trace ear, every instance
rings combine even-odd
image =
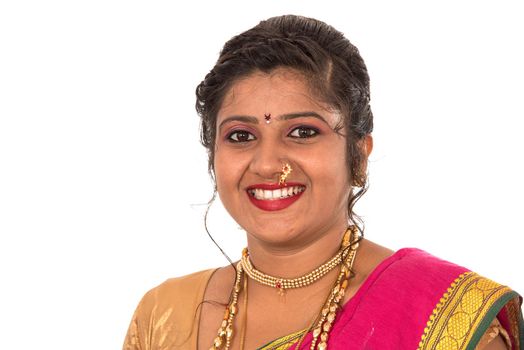
[[[372,135],[368,134],[358,142],[358,146],[361,150],[363,157],[359,165],[357,173],[354,176],[353,185],[358,187],[362,187],[366,183],[368,158],[372,151],[373,147],[373,140]]]
[[[371,134],[367,134],[362,141],[362,145],[364,153],[366,156],[366,158],[369,157],[372,151],[373,147],[373,139]]]

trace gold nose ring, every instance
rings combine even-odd
[[[285,182],[287,178],[292,171],[291,165],[289,163],[285,163],[282,168],[281,173],[279,176],[279,185],[285,185]]]

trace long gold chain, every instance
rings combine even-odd
[[[338,311],[344,298],[345,292],[349,283],[349,280],[352,276],[352,269],[358,246],[358,242],[355,242],[343,263],[339,275],[335,284],[328,297],[326,302],[321,310],[317,324],[313,331],[313,339],[311,345],[310,350],[323,350],[327,349],[327,344],[329,333],[332,328]]]
[[[237,305],[238,301],[238,297],[241,290],[241,282],[243,278],[243,272],[241,263],[239,262],[236,267],[236,275],[234,287],[232,293],[231,300],[229,304],[226,308],[224,314],[222,322],[217,335],[210,350],[226,349],[230,349],[233,333],[233,323],[235,315],[238,313],[238,309]]]

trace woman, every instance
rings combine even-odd
[[[369,79],[365,65],[357,50],[339,31],[317,20],[294,16],[281,16],[264,21],[226,43],[215,66],[197,89],[197,110],[202,119],[202,142],[208,151],[210,172],[214,176],[217,191],[226,209],[246,232],[248,244],[239,263],[169,280],[147,293],[137,307],[123,349],[145,350],[172,349],[455,349],[519,349],[524,342],[519,296],[508,288],[416,249],[405,249],[395,252],[366,240],[352,208],[366,190],[366,163],[373,146],[372,137],[373,119],[369,103]]]

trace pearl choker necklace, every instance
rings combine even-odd
[[[347,253],[347,251],[341,250],[329,260],[312,271],[305,275],[291,279],[276,277],[266,274],[258,270],[252,265],[247,248],[244,248],[241,261],[243,269],[250,278],[260,283],[277,289],[280,296],[281,295],[285,295],[285,290],[308,286],[323,277],[342,262],[343,258]]]

